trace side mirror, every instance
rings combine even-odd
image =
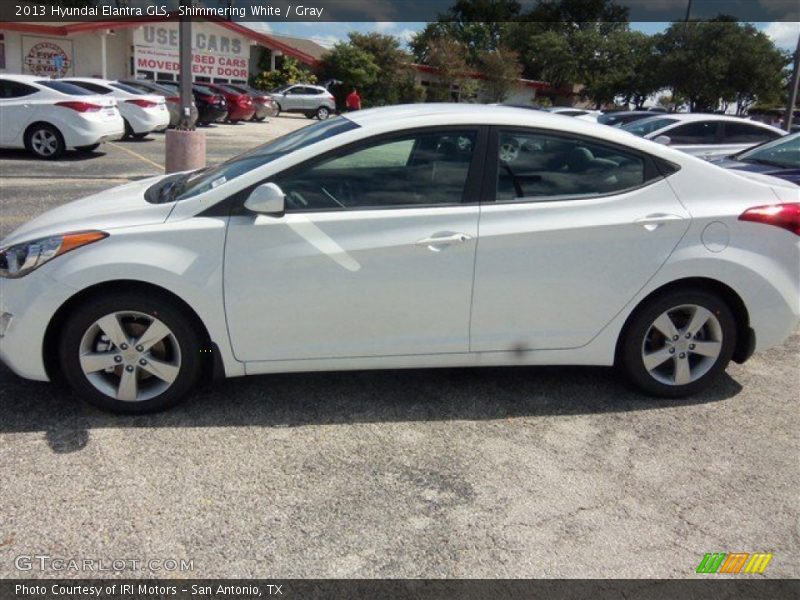
[[[252,212],[259,214],[265,214],[278,217],[283,215],[285,211],[285,194],[275,183],[266,183],[254,188],[244,203],[244,207]]]
[[[669,136],[665,135],[659,135],[661,136],[657,136],[654,140],[655,142],[664,145],[670,145],[671,143],[671,139]]]

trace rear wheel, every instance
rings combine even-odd
[[[190,320],[173,304],[159,297],[137,293],[104,295],[83,303],[67,320],[60,339],[59,354],[63,374],[76,393],[95,406],[118,413],[139,414],[162,410],[177,404],[192,388],[199,378],[201,364],[200,351],[202,342]]]
[[[316,112],[316,117],[320,120],[327,120],[330,116],[330,109],[326,107],[322,106],[324,107],[319,107]]]
[[[716,294],[702,290],[676,290],[656,297],[639,308],[626,329],[620,350],[621,366],[634,384],[649,394],[669,398],[684,397],[701,391],[728,366],[736,344],[736,324],[731,310]]]
[[[132,128],[130,124],[127,119],[123,119],[124,123],[124,131],[123,135],[121,139],[127,139],[131,137],[134,133]]]
[[[65,152],[65,145],[63,137],[57,128],[48,124],[36,124],[27,133],[25,143],[27,149],[39,158],[51,160],[59,157]]]
[[[262,122],[266,119],[266,116],[258,117],[254,116],[251,121]]]

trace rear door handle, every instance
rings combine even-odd
[[[433,236],[421,239],[416,242],[416,245],[422,247],[427,247],[433,251],[439,252],[444,247],[459,243],[464,243],[472,239],[472,237],[464,233],[458,233],[444,236]]]
[[[642,226],[649,231],[653,231],[668,222],[683,220],[681,216],[672,214],[656,213],[634,220],[634,222]]]

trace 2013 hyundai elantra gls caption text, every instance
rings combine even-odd
[[[495,106],[418,105],[362,111],[311,125],[211,168],[134,182],[57,208],[24,225],[3,241],[0,258],[0,358],[20,376],[40,381],[63,376],[78,394],[99,407],[122,412],[144,412],[173,406],[209,373],[227,376],[297,371],[507,365],[618,365],[644,393],[671,398],[692,394],[711,383],[729,364],[785,341],[800,319],[800,206],[797,187],[770,177],[738,175],[661,145],[607,127],[540,112]]]

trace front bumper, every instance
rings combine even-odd
[[[75,290],[37,271],[19,279],[0,279],[0,315],[5,323],[4,331],[0,331],[0,360],[19,376],[29,379],[43,381],[49,380],[44,361],[44,340],[47,327],[56,311],[74,294]]]

